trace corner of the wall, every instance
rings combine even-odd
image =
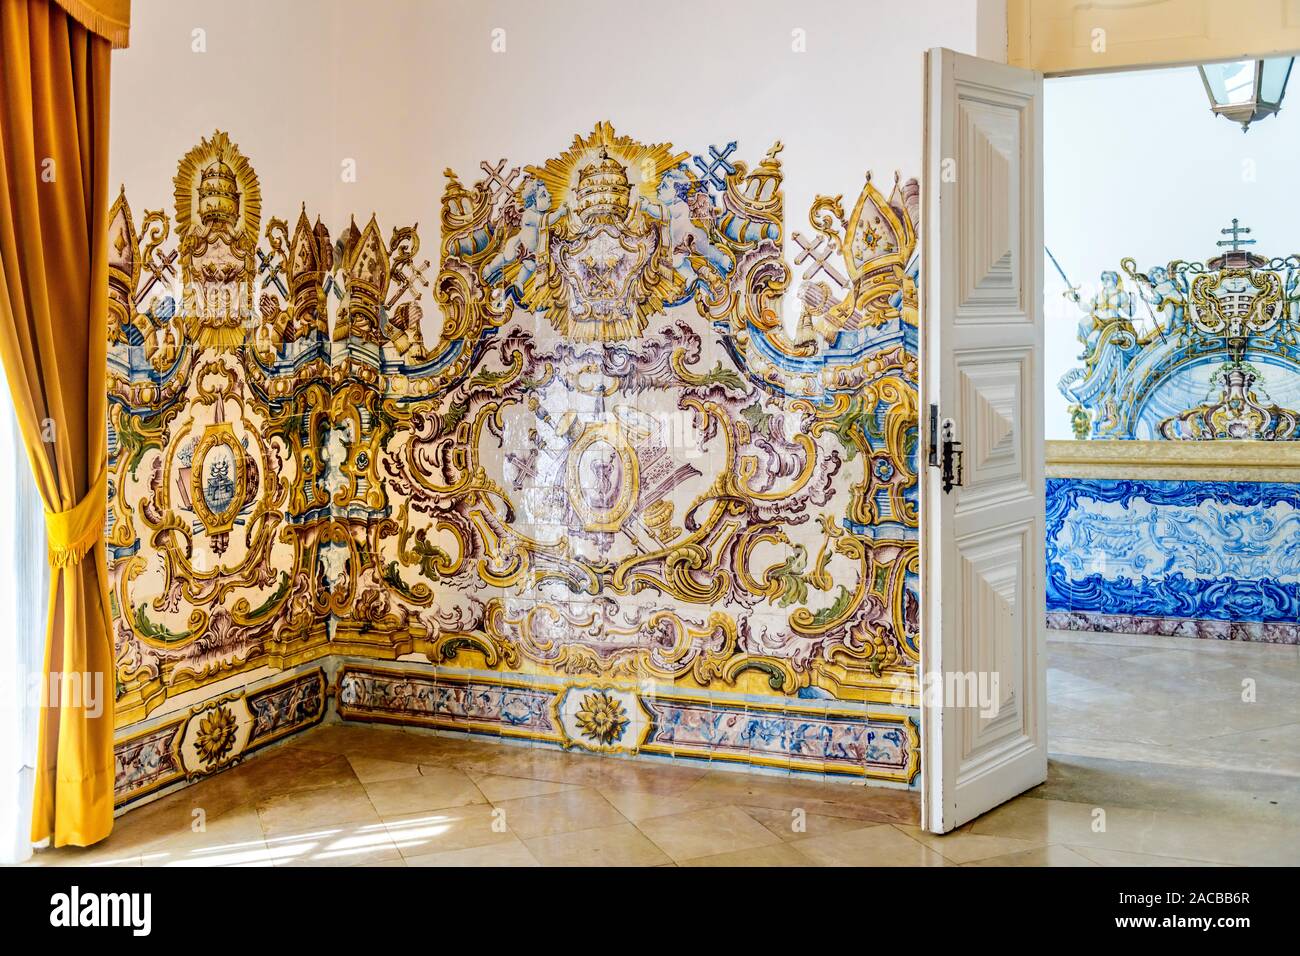
[[[1020,6],[1013,0],[976,0],[976,55],[981,58],[1002,63],[1008,62],[1010,33],[1009,28],[1011,6]]]
[[[1006,61],[1009,65],[1025,67],[1031,67],[1032,31],[1031,0],[1006,0]]]

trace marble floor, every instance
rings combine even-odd
[[[914,792],[578,755],[360,724],[320,726],[251,761],[121,816],[111,837],[97,847],[37,852],[34,865],[103,865],[658,866],[1231,865],[1300,864],[1300,649],[1164,638],[1054,633],[1049,636],[1050,769],[1048,782],[942,838],[919,831],[919,799]],[[1253,681],[1254,701],[1243,702],[1243,681]]]

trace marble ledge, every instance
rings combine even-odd
[[[1152,441],[1122,440],[1050,440],[1045,442],[1047,478],[1131,479],[1185,481],[1228,481],[1300,483],[1300,442],[1224,441],[1205,442],[1157,440]]]

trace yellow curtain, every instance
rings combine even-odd
[[[109,40],[113,48],[125,48],[128,44],[130,12],[130,0],[54,0],[73,18],[90,31]]]
[[[103,529],[106,501],[107,186],[110,40],[91,32],[50,0],[0,0],[0,351],[36,482],[45,504],[51,580],[43,692],[50,698],[41,711],[32,832],[34,842],[51,836],[53,845],[88,845],[104,838],[112,830],[114,779],[113,738],[114,657],[107,594]]]

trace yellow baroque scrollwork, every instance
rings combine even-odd
[[[598,749],[637,750],[621,733],[667,718],[647,706],[628,708],[624,685],[684,689],[677,718],[696,721],[718,694],[769,700],[774,713],[790,698],[897,707],[885,722],[906,750],[919,649],[916,615],[916,192],[911,180],[882,195],[869,178],[847,217],[840,197],[818,197],[809,215],[813,236],[786,236],[780,142],[752,166],[722,146],[695,153],[664,143],[645,145],[601,122],[560,155],[534,164],[482,163],[486,178],[468,185],[448,169],[436,269],[421,259],[418,229],[357,217],[335,235],[318,217],[270,218],[263,234],[257,174],[224,132],[205,139],[180,163],[174,220],[150,211],[137,229],[124,193],[114,206],[110,313],[110,546],[122,721],[136,721],[217,680],[302,665],[334,655],[438,667],[455,686],[465,672],[497,672],[497,696],[544,682],[590,682],[574,693],[572,714],[554,697],[542,740],[567,740],[586,726]],[[242,753],[244,729],[228,717],[232,696],[189,706],[186,759],[208,771]],[[906,764],[887,779],[913,779]]]

